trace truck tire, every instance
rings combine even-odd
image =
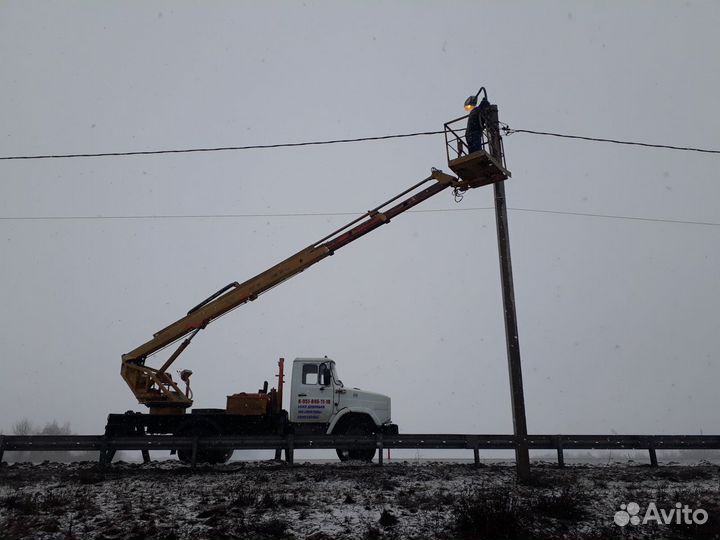
[[[221,430],[215,423],[205,419],[198,420],[189,422],[180,428],[176,434],[180,436],[200,437],[205,436],[217,436],[221,435]],[[232,449],[219,448],[221,449],[203,450],[197,450],[196,463],[220,464],[225,463],[229,460],[233,453]],[[192,450],[181,449],[177,451],[178,458],[182,462],[188,464],[192,463]]]
[[[358,416],[348,420],[348,421],[337,433],[347,435],[370,435],[375,433],[376,429],[375,425],[369,417],[365,416]],[[339,448],[335,450],[339,459],[344,462],[350,460],[355,460],[371,462],[376,452],[376,448]]]

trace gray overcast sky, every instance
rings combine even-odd
[[[513,127],[713,148],[720,147],[718,36],[720,8],[715,2],[7,2],[0,3],[0,155],[120,151],[275,143],[441,129],[444,121],[461,115],[464,98],[485,84],[504,121]],[[348,216],[167,219],[15,220],[11,217],[259,214],[362,212],[428,175],[431,166],[447,169],[442,135],[402,140],[305,148],[137,157],[0,162],[0,367],[0,429],[8,430],[16,419],[71,421],[75,432],[100,433],[108,413],[140,408],[119,375],[120,357],[224,284],[248,278],[349,220]],[[272,382],[277,357],[333,356],[346,383],[392,395],[394,419],[405,432],[508,432],[512,431],[494,219],[492,210],[408,214],[206,329],[177,363],[192,370],[197,406],[223,406],[227,393],[256,390],[266,378]],[[530,432],[718,433],[717,402],[720,292],[719,227],[511,211],[509,216],[529,428]],[[720,223],[718,156],[571,141],[518,134],[505,138],[508,167],[514,172],[506,187],[510,207]],[[465,209],[492,206],[492,188],[470,191],[459,205],[446,193],[423,205],[425,209]]]

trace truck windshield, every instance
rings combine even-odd
[[[333,381],[334,379],[335,383],[341,387],[343,386],[343,384],[338,375],[336,365],[332,362],[331,366]]]

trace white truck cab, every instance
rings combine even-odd
[[[289,420],[298,432],[305,432],[346,434],[397,433],[397,426],[391,423],[391,397],[354,388],[346,388],[338,376],[334,360],[325,358],[296,358],[293,363],[290,391],[290,403]],[[338,449],[341,459],[366,459],[367,450],[349,450],[344,457]]]

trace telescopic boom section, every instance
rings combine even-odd
[[[121,374],[140,403],[147,405],[153,413],[166,414],[181,413],[192,404],[188,385],[183,392],[166,371],[189,344],[193,337],[213,320],[249,301],[255,300],[258,296],[308,268],[348,244],[388,222],[393,218],[451,186],[463,191],[478,186],[434,169],[429,177],[315,243],[300,251],[269,269],[242,283],[234,283],[222,289],[194,308],[184,317],[156,333],[151,340],[122,356]],[[188,335],[160,369],[155,369],[145,365],[145,358]],[[418,191],[425,184],[434,180],[433,184]],[[399,199],[403,199],[392,206]]]

